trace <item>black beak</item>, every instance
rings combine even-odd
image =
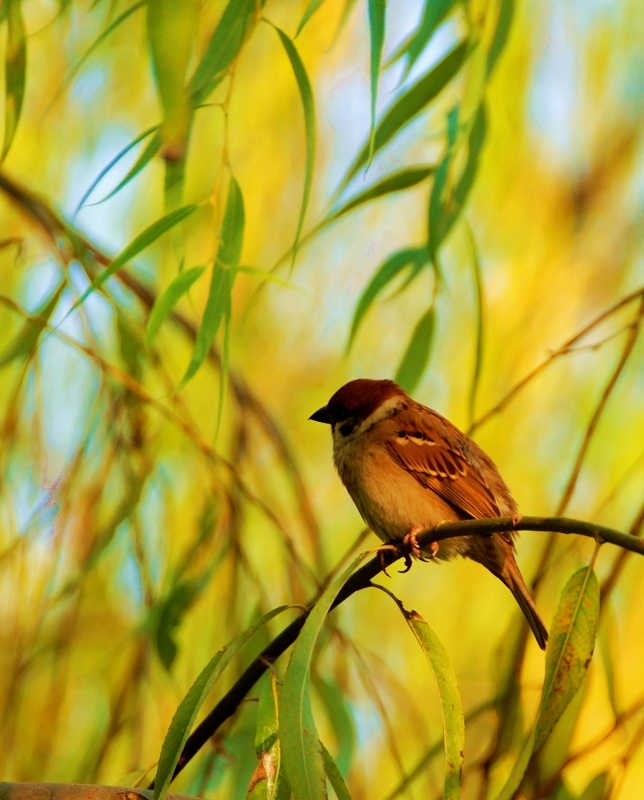
[[[332,421],[327,406],[323,406],[323,407],[319,409],[310,416],[309,419],[310,420],[326,424],[331,424]]]

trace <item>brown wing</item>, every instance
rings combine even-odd
[[[386,443],[395,461],[417,479],[421,484],[437,494],[465,518],[495,517],[500,515],[499,507],[493,493],[483,478],[469,462],[456,443],[456,438],[462,436],[447,420],[429,409],[423,408],[423,413],[404,411],[391,420],[395,428]]]

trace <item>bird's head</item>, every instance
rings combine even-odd
[[[390,380],[356,379],[342,386],[331,398],[328,403],[309,417],[311,420],[331,425],[334,441],[339,437],[343,439],[362,434],[376,423],[406,407],[410,399],[403,389]]]

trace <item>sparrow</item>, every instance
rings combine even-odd
[[[310,420],[330,425],[333,439],[333,458],[338,474],[366,524],[386,543],[406,545],[415,557],[448,560],[459,555],[480,563],[509,588],[526,618],[540,648],[545,649],[548,634],[515,560],[513,534],[500,532],[487,536],[469,535],[436,542],[421,552],[415,535],[441,522],[510,516],[517,512],[517,506],[493,461],[477,444],[439,413],[415,401],[392,380],[356,379],[342,386],[324,406],[311,415]]]

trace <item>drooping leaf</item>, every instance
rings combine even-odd
[[[368,162],[370,163],[373,157],[374,151],[376,122],[377,94],[385,32],[385,15],[386,7],[385,0],[368,0],[368,11],[370,34],[370,86],[371,92],[369,149]]]
[[[322,800],[327,797],[323,749],[320,742],[313,716],[310,693],[311,671],[313,651],[325,619],[336,596],[355,568],[366,555],[362,554],[331,581],[312,610],[302,629],[294,646],[288,667],[284,676],[279,708],[280,722],[280,736],[283,762],[289,784],[296,800]]]
[[[226,667],[242,648],[262,626],[278,614],[286,610],[289,606],[282,606],[272,610],[257,620],[243,632],[237,636],[214,656],[202,671],[178,707],[171,722],[162,746],[155,781],[154,800],[161,800],[166,796],[173,774],[186,741],[190,733],[197,715],[212,688]]]
[[[13,141],[21,114],[25,89],[27,52],[25,32],[20,0],[7,0],[7,36],[5,48],[5,116],[4,139],[0,162],[4,161]]]
[[[515,0],[501,0],[498,19],[493,38],[492,43],[489,50],[487,68],[488,77],[491,75],[502,52],[506,44],[509,34],[515,9]]]
[[[68,75],[62,86],[56,93],[49,105],[49,108],[54,105],[61,95],[70,85],[73,79],[97,47],[109,37],[113,31],[117,28],[129,17],[135,12],[141,8],[147,5],[148,0],[137,0],[114,20],[108,26],[94,41],[79,60],[74,66]]]
[[[36,346],[43,330],[48,323],[58,303],[65,284],[61,282],[51,294],[25,321],[21,330],[0,356],[0,369],[14,360],[31,354]]]
[[[432,305],[421,317],[415,327],[406,351],[396,372],[395,381],[401,385],[407,392],[412,393],[420,380],[429,362],[435,325],[435,310]]]
[[[443,800],[457,800],[461,794],[462,772],[465,741],[465,727],[463,710],[454,670],[444,645],[422,617],[413,611],[405,617],[429,663],[438,687],[443,722],[445,758]]]
[[[351,800],[350,794],[343,777],[336,763],[328,750],[322,742],[320,742],[322,751],[325,773],[333,789],[338,800]]]
[[[222,79],[226,71],[238,54],[246,37],[248,29],[253,19],[258,5],[257,0],[230,0],[225,9],[189,84],[189,90],[195,104],[200,104],[207,98]]]
[[[297,38],[308,21],[319,8],[325,0],[309,0],[308,4],[296,31],[295,38]]]
[[[181,271],[157,298],[151,310],[147,325],[145,341],[146,347],[150,348],[162,323],[185,293],[189,290],[198,278],[203,274],[205,267],[198,266],[193,268]]]
[[[351,329],[347,346],[348,351],[351,346],[364,316],[376,298],[397,275],[407,267],[411,267],[412,271],[419,271],[429,258],[425,247],[420,248],[409,248],[398,251],[387,258],[374,275],[360,297],[353,317]]]
[[[535,729],[535,752],[541,747],[557,721],[579,689],[588,669],[594,649],[599,610],[599,585],[594,571],[583,567],[573,575],[564,588],[552,626],[546,656],[546,668],[541,703]]]
[[[563,590],[551,629],[546,655],[546,670],[541,700],[536,723],[497,800],[511,800],[516,796],[533,754],[542,747],[557,721],[579,689],[586,675],[593,653],[599,610],[599,585],[594,572],[589,568],[582,568],[572,575]]]
[[[140,142],[151,134],[159,131],[159,126],[155,125],[147,129],[136,137],[117,153],[99,173],[97,177],[92,182],[81,198],[74,211],[74,218],[84,205],[102,179],[124,156]],[[103,202],[116,193],[143,168],[156,153],[159,149],[160,145],[160,137],[157,137],[152,146],[149,153],[147,148],[117,187],[99,202]]]
[[[456,0],[432,0],[425,3],[422,18],[417,28],[412,34],[396,51],[390,59],[391,64],[402,57],[408,58],[405,67],[405,75],[409,73],[429,42],[437,28],[457,5]]]
[[[190,204],[167,214],[148,227],[140,234],[115,257],[107,268],[101,272],[79,299],[74,304],[69,314],[83,303],[91,293],[99,287],[118,270],[134,258],[163,234],[184,220],[198,208],[197,204]]]
[[[304,66],[298,53],[293,43],[285,33],[278,28],[275,28],[290,60],[300,93],[304,115],[306,147],[306,161],[303,194],[292,253],[291,266],[294,265],[302,229],[310,196],[313,178],[316,144],[316,135],[315,108],[313,94],[310,82]]]
[[[195,0],[183,0],[179,4],[173,0],[149,0],[147,8],[147,28],[148,42],[152,57],[157,89],[163,111],[163,121],[160,132],[165,158],[170,162],[180,161],[184,157],[192,111],[189,95],[185,90],[186,74],[198,26],[200,4]]]
[[[435,171],[432,165],[406,168],[387,175],[376,183],[349,199],[343,204],[331,212],[328,219],[336,219],[361,205],[388,194],[403,191],[417,185],[430,176]]]
[[[346,694],[338,684],[334,681],[322,676],[318,670],[312,674],[314,688],[321,698],[332,729],[338,744],[338,754],[335,761],[339,770],[344,774],[348,773],[353,761],[357,743],[357,737],[353,714],[350,709],[350,704]]]
[[[182,387],[191,379],[203,363],[213,342],[223,320],[230,317],[233,286],[242,249],[245,219],[242,193],[236,180],[231,178],[220,236],[219,246],[213,270],[207,302],[196,338],[190,363],[181,382]]]
[[[176,632],[182,619],[193,604],[202,587],[202,581],[181,580],[177,583],[166,597],[162,599],[155,613],[153,623],[153,639],[160,660],[164,668],[169,671],[174,663],[178,650],[176,639]]]
[[[278,709],[279,687],[275,674],[272,670],[265,673],[258,685],[258,703],[255,742],[255,749],[259,763],[251,779],[246,798],[252,800],[290,800],[291,794],[281,763],[281,753],[278,735]]]
[[[437,64],[397,98],[385,113],[376,130],[373,146],[374,154],[381,150],[402,128],[422,112],[460,70],[467,56],[469,46],[467,42],[461,42]],[[346,174],[340,188],[344,188],[349,181],[368,160],[370,150],[369,141],[367,141]]]

